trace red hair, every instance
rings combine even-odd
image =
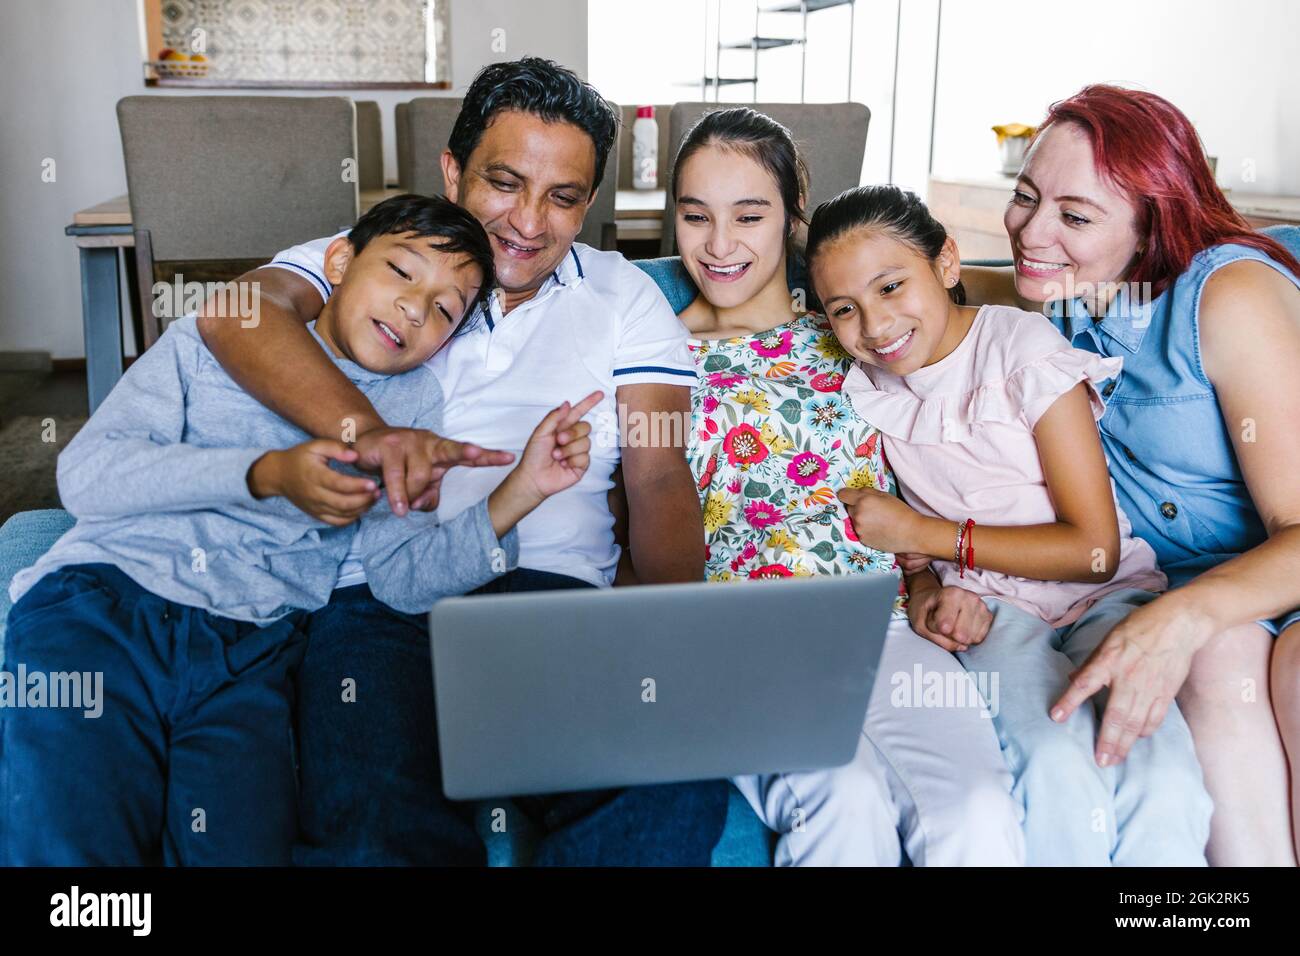
[[[1156,296],[1188,268],[1194,255],[1219,243],[1234,243],[1256,248],[1300,277],[1300,262],[1280,243],[1252,229],[1228,201],[1216,183],[1194,125],[1172,103],[1152,93],[1106,85],[1089,85],[1068,99],[1053,104],[1038,133],[1062,121],[1077,124],[1090,139],[1097,171],[1135,202],[1142,251],[1127,281],[1150,282]]]

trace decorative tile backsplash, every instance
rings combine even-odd
[[[418,82],[451,79],[447,50],[449,0],[161,0],[163,40],[167,46],[188,54],[200,49],[209,60],[209,76],[220,79],[351,82]],[[426,57],[432,58],[434,67],[426,78]]]

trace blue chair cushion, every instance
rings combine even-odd
[[[10,581],[18,571],[35,563],[75,521],[65,510],[53,509],[16,513],[0,527],[0,667],[4,660],[4,636],[11,603],[8,592]],[[526,815],[518,811],[507,801],[482,802],[476,807],[475,826],[486,847],[490,866],[509,866],[526,865],[540,836],[527,822]],[[754,814],[745,799],[732,786],[725,829],[713,853],[712,860],[714,866],[768,866],[772,861],[771,835]],[[493,810],[498,807],[506,808],[505,818],[509,823],[505,832],[493,832]]]

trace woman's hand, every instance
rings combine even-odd
[[[854,532],[862,544],[881,551],[909,553],[916,550],[917,530],[923,517],[903,501],[892,494],[869,488],[842,488],[837,493],[852,522]]]
[[[1052,720],[1063,721],[1105,686],[1110,689],[1094,754],[1098,766],[1106,767],[1123,761],[1137,738],[1149,736],[1158,729],[1188,675],[1194,653],[1212,636],[1203,616],[1185,611],[1172,593],[1135,610],[1109,633],[1080,669],[1072,676],[1070,686],[1050,711]]]

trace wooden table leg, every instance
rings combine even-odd
[[[122,312],[117,247],[79,248],[80,260],[84,339],[86,358],[89,409],[92,414],[122,376],[121,324]]]

